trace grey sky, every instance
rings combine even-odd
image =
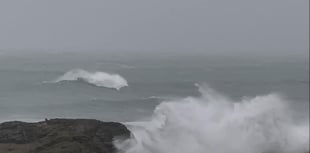
[[[309,38],[309,0],[151,0],[29,0],[0,0],[0,49],[30,49],[34,48],[39,49],[107,50],[180,50],[189,51],[220,50],[233,51],[237,50],[274,51],[280,50],[302,52],[307,52]]]

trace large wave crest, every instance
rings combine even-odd
[[[280,96],[273,94],[243,100],[239,102],[233,102],[215,91],[205,86],[200,86],[201,97],[190,97],[179,100],[162,102],[155,110],[152,119],[146,122],[141,122],[127,123],[133,134],[132,138],[126,141],[116,140],[115,144],[121,153],[304,153],[309,150],[309,123],[302,125],[293,122],[288,112],[288,108],[285,101]]]
[[[65,81],[76,81],[81,80],[88,83],[99,87],[112,88],[119,90],[123,87],[129,86],[128,85],[127,80],[123,78],[123,77],[117,74],[111,74],[103,72],[96,72],[92,73],[81,69],[75,69],[67,72],[62,76],[53,81],[51,81],[55,83]]]

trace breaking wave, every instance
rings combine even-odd
[[[52,82],[52,83],[56,83],[64,81],[76,81],[81,80],[88,83],[99,87],[112,88],[119,90],[123,87],[129,86],[128,85],[127,80],[125,79],[121,76],[117,74],[111,74],[103,72],[96,72],[92,73],[81,69],[75,69],[67,72],[62,76],[53,81]]]
[[[258,96],[251,99],[244,99],[239,102],[235,102],[211,89],[204,85],[198,87],[201,93],[201,97],[189,97],[184,99],[168,101],[163,102],[156,107],[152,119],[146,122],[135,122],[127,123],[128,128],[133,132],[132,138],[124,141],[116,140],[114,145],[119,149],[119,153],[304,153],[309,151],[309,123],[303,124],[294,123],[284,99],[275,94],[271,94],[262,96]]]

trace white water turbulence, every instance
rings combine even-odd
[[[171,101],[166,101],[157,106],[150,121],[127,123],[128,128],[132,131],[132,138],[124,141],[116,140],[115,144],[119,150],[119,153],[304,153],[309,151],[309,123],[301,124],[294,123],[290,117],[286,103],[281,97],[275,94],[271,94],[263,96],[258,96],[254,98],[240,101],[241,102],[233,102],[226,97],[205,86],[200,86],[201,97],[189,97],[184,99]]]
[[[64,81],[77,81],[81,80],[88,83],[99,87],[112,88],[118,90],[119,90],[124,87],[128,86],[127,80],[125,79],[121,76],[117,74],[111,74],[103,72],[96,72],[92,73],[81,69],[75,69],[67,72],[62,76],[51,82],[56,83]]]

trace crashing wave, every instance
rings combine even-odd
[[[121,153],[228,153],[303,153],[309,151],[309,123],[302,125],[298,125],[291,120],[285,100],[277,95],[273,94],[262,96],[258,96],[254,98],[235,102],[232,101],[213,90],[204,86],[200,86],[201,97],[189,97],[184,99],[162,102],[155,110],[151,120],[146,122],[136,122],[128,123],[128,127],[132,130],[133,136],[131,139],[123,141],[116,141],[115,144]]]
[[[56,83],[64,81],[76,81],[81,80],[88,83],[99,87],[112,88],[118,90],[119,90],[124,87],[128,86],[127,80],[125,79],[121,76],[117,74],[111,74],[103,72],[96,72],[92,73],[81,69],[75,69],[67,72],[62,76],[51,82]]]

